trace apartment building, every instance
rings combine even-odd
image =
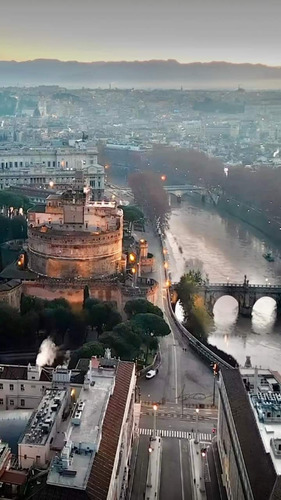
[[[221,369],[218,386],[219,390],[219,396],[217,442],[222,471],[222,478],[229,500],[276,500],[281,498],[281,405],[280,378],[278,374],[269,370],[255,371],[251,368],[241,370],[241,375],[238,369]]]

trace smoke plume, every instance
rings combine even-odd
[[[50,337],[49,337],[43,341],[39,349],[39,352],[36,359],[36,365],[40,367],[42,367],[46,365],[52,366],[56,357],[58,348],[57,347],[54,343]]]

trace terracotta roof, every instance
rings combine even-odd
[[[14,470],[6,470],[1,477],[1,482],[16,485],[22,485],[26,482],[27,478],[27,473],[22,471]]]
[[[106,500],[110,483],[120,434],[126,405],[127,401],[129,388],[131,381],[134,365],[132,362],[119,362],[117,369],[115,387],[113,394],[110,399],[104,421],[102,431],[102,438],[98,452],[95,457],[89,478],[86,490],[89,497],[93,500]]]
[[[0,365],[3,370],[0,369],[0,379],[13,380],[27,380],[27,366],[13,365]]]
[[[231,370],[223,368],[222,375],[230,406],[232,415],[245,465],[253,494],[254,500],[264,500],[269,499],[274,487],[276,477],[276,473],[270,456],[265,450],[256,421],[254,414],[251,408],[248,396],[238,369]]]

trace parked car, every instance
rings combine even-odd
[[[146,379],[151,379],[155,377],[158,372],[158,369],[151,369],[153,370],[149,370],[146,374]]]

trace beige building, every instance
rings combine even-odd
[[[139,412],[139,404],[135,404],[135,386],[136,380],[134,363],[115,360],[109,356],[104,359],[91,358],[82,389],[76,393],[66,386],[46,391],[44,398],[30,420],[26,431],[18,445],[20,466],[24,468],[29,468],[34,465],[44,468],[50,467],[45,486],[33,497],[42,500],[53,498],[60,499],[77,498],[75,499],[102,498],[110,500],[125,499],[130,465],[132,444],[138,430],[138,421],[136,416]]]
[[[28,366],[12,365],[0,365],[0,410],[8,410],[21,408],[28,409],[32,409],[36,408],[41,400],[46,389],[52,386],[52,373],[29,364]]]
[[[123,219],[123,211],[117,208],[116,202],[96,201],[90,201],[90,190],[84,189],[84,190],[68,190],[61,194],[50,195],[46,201],[46,205],[38,206],[28,211],[28,267],[37,274],[54,278],[95,277],[105,275],[111,275],[121,270],[122,259]]]
[[[104,167],[97,162],[97,150],[93,148],[84,149],[70,148],[53,149],[47,148],[35,149],[37,148],[25,148],[17,150],[0,151],[0,190],[15,186],[46,187],[50,187],[72,186],[79,172],[83,177],[84,186],[91,186],[93,199],[99,200],[103,198],[104,190]]]

